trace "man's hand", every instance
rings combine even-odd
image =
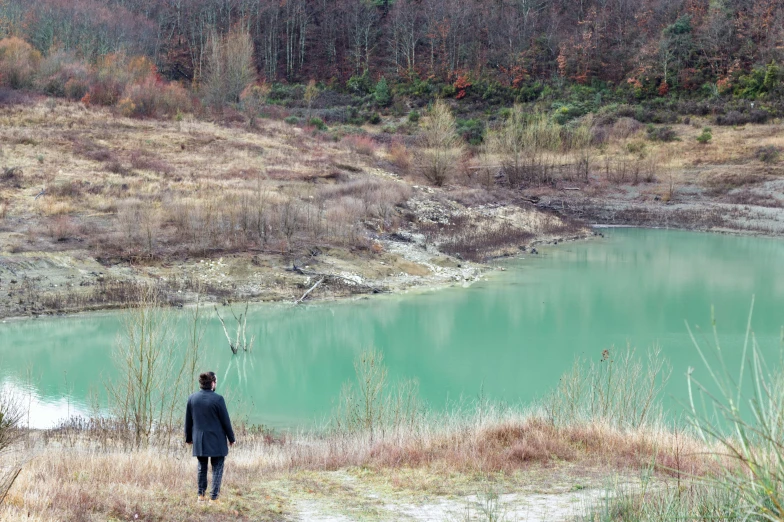
[[[186,442],[187,445],[192,445],[193,443],[191,440],[190,442]]]
[[[232,446],[236,443],[234,442],[229,442],[229,445]]]

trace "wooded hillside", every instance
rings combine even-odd
[[[151,58],[164,76],[171,80],[198,81],[207,63],[210,39],[233,29],[247,31],[252,39],[255,67],[269,81],[303,82],[312,79],[359,93],[369,90],[381,76],[416,86],[424,82],[448,85],[443,95],[461,96],[467,87],[481,82],[483,91],[511,87],[522,102],[539,96],[546,85],[565,81],[627,89],[639,97],[665,96],[672,90],[708,96],[730,91],[743,98],[754,98],[777,87],[784,42],[784,0],[1,0],[0,5],[0,36],[19,36],[45,55],[57,50],[91,61],[110,53],[142,54]]]

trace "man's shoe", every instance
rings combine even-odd
[[[207,499],[206,495],[198,495],[197,500],[197,502],[201,503],[207,501]]]
[[[218,500],[217,498],[215,499],[210,499],[209,502],[210,505],[219,505],[222,503],[219,498]]]

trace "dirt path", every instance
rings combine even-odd
[[[479,480],[475,477],[465,482],[453,482],[454,477],[445,480],[453,490],[449,492],[418,483],[417,477],[410,477],[406,484],[401,487],[399,480],[384,473],[377,475],[368,471],[355,470],[317,473],[306,477],[301,475],[290,478],[286,488],[292,496],[288,504],[286,519],[294,521],[335,522],[366,521],[456,522],[487,521],[566,522],[585,514],[606,496],[608,484],[636,487],[639,480],[635,477],[603,473],[586,474],[583,470],[557,468],[535,470],[510,479],[495,477],[487,481]]]
[[[588,489],[576,492],[545,494],[508,494],[496,495],[488,494],[449,498],[435,498],[419,503],[401,503],[389,502],[384,504],[384,498],[370,499],[367,505],[359,509],[367,511],[352,513],[353,509],[338,505],[333,502],[322,502],[311,500],[300,501],[295,506],[295,520],[319,522],[347,522],[355,520],[373,520],[386,521],[400,520],[420,522],[469,521],[484,520],[540,522],[552,522],[567,521],[586,513],[590,506],[604,497],[606,493],[604,489]],[[374,500],[381,505],[372,505]]]

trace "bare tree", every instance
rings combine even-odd
[[[418,166],[421,173],[427,180],[438,186],[444,185],[450,178],[463,151],[463,142],[456,132],[456,122],[447,104],[442,100],[437,100],[431,109],[423,127],[422,139],[423,145],[418,154]]]
[[[222,326],[230,348],[233,354],[237,354],[241,350],[245,352],[251,351],[255,339],[252,335],[249,342],[247,338],[247,319],[249,304],[246,300],[244,312],[237,315],[231,306],[229,308],[237,324],[236,332],[233,338],[229,333],[223,318],[220,314],[216,305],[214,307],[217,316]]]
[[[310,120],[313,101],[315,100],[319,93],[319,90],[314,79],[311,79],[308,83],[304,92],[304,98],[308,108],[307,115],[307,119]]]
[[[231,103],[236,103],[240,101],[240,95],[256,78],[255,68],[253,64],[253,45],[248,31],[238,30],[233,30],[223,37],[213,33],[210,39],[207,68],[203,84],[204,93],[207,100],[214,104]]]

